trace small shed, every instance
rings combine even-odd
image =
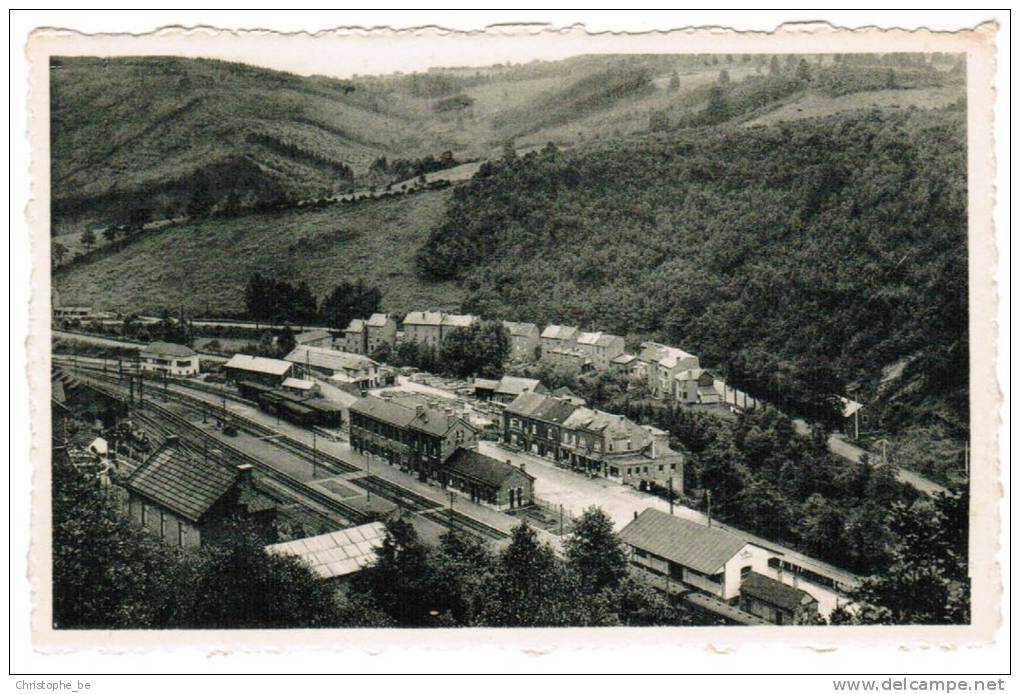
[[[741,582],[739,603],[740,609],[778,625],[799,624],[812,624],[818,612],[818,600],[805,591],[791,586],[751,570],[743,578]]]

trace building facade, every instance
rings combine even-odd
[[[576,342],[576,347],[586,355],[594,369],[598,371],[605,371],[609,369],[613,360],[623,354],[625,349],[625,342],[623,337],[601,332],[580,333]]]
[[[740,609],[777,625],[808,625],[815,624],[818,616],[818,600],[805,591],[786,584],[751,570],[745,574],[741,583],[739,601]]]
[[[194,350],[187,346],[168,342],[156,341],[141,349],[139,355],[139,366],[142,371],[170,377],[187,377],[197,375],[200,370],[199,356]]]
[[[195,547],[218,543],[230,536],[232,523],[242,522],[266,542],[276,541],[276,505],[253,486],[251,465],[233,467],[211,459],[192,455],[172,437],[134,471],[124,484],[128,494],[128,514],[131,519],[168,544],[180,547]]]
[[[347,352],[363,355],[369,355],[374,353],[384,344],[392,346],[396,343],[397,323],[390,315],[382,313],[375,313],[367,319],[353,319],[344,331],[343,337],[338,341],[341,349]]]
[[[543,359],[547,353],[553,350],[571,348],[575,345],[577,338],[580,333],[576,327],[551,324],[545,327],[540,335],[540,348]]]
[[[223,365],[224,373],[227,379],[234,382],[243,381],[254,382],[273,387],[280,387],[284,380],[290,376],[292,369],[292,364],[288,361],[242,354],[236,354]]]
[[[697,357],[677,348],[653,342],[646,341],[642,345],[637,360],[641,363],[636,372],[645,378],[649,390],[653,397],[665,399],[673,396],[673,380],[678,372],[689,369],[698,369],[700,365]]]
[[[508,461],[504,461],[479,453],[475,448],[457,448],[441,468],[440,479],[443,486],[469,497],[472,502],[486,505],[498,510],[511,510],[531,505],[534,498],[534,477],[528,474],[524,466],[514,466]]]
[[[441,465],[459,446],[469,446],[477,442],[477,430],[465,420],[449,411],[416,402],[405,404],[393,399],[369,396],[359,400],[350,406],[350,446],[359,453],[381,457],[390,464],[418,474],[421,480],[437,479]]]
[[[655,509],[646,509],[620,531],[620,537],[628,550],[631,563],[654,574],[665,577],[689,590],[696,590],[732,604],[739,596],[741,581],[753,571],[765,573],[771,552],[728,531],[705,525]]]
[[[673,379],[673,398],[677,402],[685,404],[715,404],[720,402],[720,397],[715,387],[715,377],[705,369],[696,368],[694,369],[685,369],[676,373]]]
[[[356,389],[373,388],[379,386],[379,364],[365,355],[329,349],[304,346],[298,346],[285,357],[285,361],[293,364],[297,372],[302,374],[305,378],[324,377],[337,386],[346,385]]]
[[[577,408],[569,402],[538,393],[523,393],[505,408],[503,414],[503,440],[505,444],[556,461],[562,460],[563,455],[561,444],[564,423]]]

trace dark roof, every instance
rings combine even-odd
[[[500,386],[500,381],[491,379],[475,378],[473,385],[476,390],[490,390],[494,391]]]
[[[654,509],[648,508],[619,532],[621,539],[628,544],[705,574],[715,574],[738,552],[747,544],[745,540],[727,531],[698,523]]]
[[[193,522],[198,522],[207,511],[229,491],[238,479],[239,473],[238,469],[203,458],[191,455],[176,442],[168,442],[158,449],[131,476],[127,482],[128,490],[139,494],[175,513]]]
[[[556,424],[562,424],[573,413],[577,406],[565,400],[550,397],[546,397],[546,400],[533,412],[531,416],[542,420]]]
[[[417,415],[415,409],[387,400],[373,396],[367,396],[352,404],[349,410],[375,419],[401,427],[408,427]]]
[[[546,396],[537,393],[525,392],[516,397],[507,407],[506,411],[524,416],[531,416],[533,412],[545,402]]]
[[[497,382],[496,392],[505,395],[518,395],[523,392],[544,392],[544,388],[539,380],[528,378],[509,376],[505,376]]]
[[[533,480],[532,476],[509,463],[480,453],[476,450],[460,447],[446,461],[445,468],[447,472],[474,479],[484,484],[498,487],[516,471]]]
[[[141,350],[142,354],[154,354],[163,356],[184,357],[190,357],[196,354],[194,350],[184,345],[160,341],[156,341],[149,344]]]
[[[751,571],[741,582],[741,594],[750,596],[767,603],[789,611],[795,611],[803,605],[818,601],[815,598],[803,590],[789,586],[764,575]]]

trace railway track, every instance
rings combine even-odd
[[[200,454],[203,442],[209,443],[238,462],[250,464],[258,471],[295,495],[295,499],[312,507],[317,512],[331,512],[361,524],[374,519],[369,513],[349,505],[258,459],[217,437],[190,420],[153,399],[151,395],[144,400],[144,406],[174,427],[168,430],[177,434],[185,444]],[[372,475],[348,481],[445,527],[454,527],[491,540],[504,540],[510,535],[460,511],[441,512],[442,504],[393,482]],[[244,430],[259,436],[272,437],[273,443],[310,460],[315,456],[316,464],[335,473],[353,472],[362,469],[331,454],[318,450],[313,452],[312,446],[291,439],[265,425],[233,412],[218,410],[217,415],[222,416]],[[116,374],[90,373],[85,378],[88,385],[120,399],[124,399],[123,387]],[[188,407],[209,411],[210,403],[206,400],[175,390],[158,390],[160,396]],[[153,423],[158,419],[142,414]],[[249,405],[249,401],[233,398]]]

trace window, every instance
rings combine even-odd
[[[664,465],[660,464],[658,467],[658,471],[662,472],[663,470],[664,472]]]
[[[187,530],[183,522],[179,521],[178,524],[178,546],[183,548],[185,539],[187,535]]]
[[[166,533],[166,518],[165,514],[162,510],[160,513],[160,536],[165,539]]]
[[[646,475],[648,472],[648,468],[646,465],[643,469],[643,471]]]
[[[147,525],[147,507],[144,501],[141,504],[141,522],[143,526]]]
[[[752,571],[752,566],[745,566],[740,569],[741,580],[745,579]]]
[[[670,469],[671,471],[675,471],[676,469],[676,464],[670,464]]]

